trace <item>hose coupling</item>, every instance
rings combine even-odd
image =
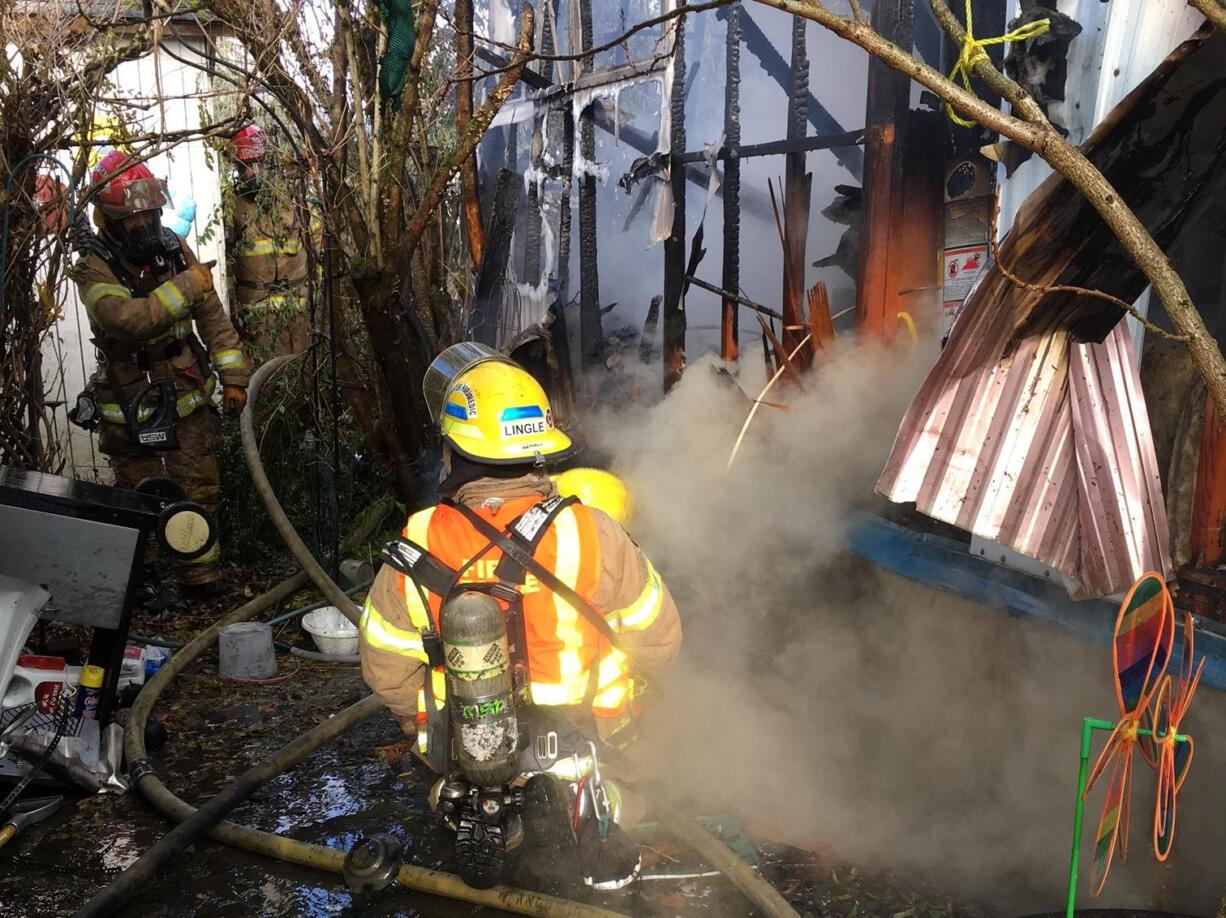
[[[129,764],[129,778],[132,785],[136,785],[144,778],[157,772],[147,757],[142,757]]]

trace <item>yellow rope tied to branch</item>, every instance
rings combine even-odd
[[[966,0],[966,26],[963,42],[958,59],[949,77],[954,80],[960,79],[967,92],[972,92],[970,78],[974,67],[979,61],[988,59],[988,53],[984,50],[987,46],[1028,40],[1046,33],[1050,27],[1050,20],[1045,18],[1029,23],[998,37],[977,40],[973,35],[972,0]],[[946,110],[949,117],[954,123],[967,128],[974,127],[976,122],[963,118],[955,112],[951,104],[946,102]]]

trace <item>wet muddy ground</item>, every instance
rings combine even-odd
[[[424,804],[431,777],[393,746],[403,739],[390,716],[379,716],[352,731],[265,787],[233,815],[234,821],[344,851],[364,832],[389,831],[405,840],[413,863],[443,870],[453,870],[447,836]],[[152,759],[167,785],[193,804],[203,801],[238,773],[364,693],[358,667],[303,662],[297,675],[278,685],[238,685],[217,679],[215,653],[209,653],[166,691],[154,713],[170,737]],[[340,879],[202,841],[187,851],[120,914],[126,916],[454,916],[479,914],[480,908],[393,889],[366,903],[355,903]],[[67,916],[165,834],[169,826],[136,793],[78,799],[51,821],[32,828],[0,853],[0,916]],[[708,820],[740,854],[752,860],[804,915],[913,918],[986,913],[967,904],[952,902],[920,881],[862,872],[827,852],[815,853],[748,838],[728,816]],[[648,824],[635,832],[644,852],[644,879],[629,890],[603,897],[555,877],[545,881],[522,868],[518,880],[548,892],[580,898],[628,915],[753,915],[752,909],[734,888],[681,844]],[[139,624],[141,630],[178,638],[188,638],[216,615],[216,610],[198,610],[190,615]],[[298,660],[280,653],[281,672],[292,671]],[[303,636],[288,634],[307,647]]]

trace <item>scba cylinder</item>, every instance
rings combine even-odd
[[[509,656],[505,614],[496,600],[483,592],[465,591],[448,600],[441,610],[440,624],[447,684],[447,707],[452,724],[453,746],[460,770],[469,781],[484,788],[509,783],[518,773],[518,736],[511,665]]]

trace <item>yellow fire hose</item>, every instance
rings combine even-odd
[[[165,664],[143,688],[132,709],[125,737],[125,752],[135,786],[153,806],[176,823],[190,818],[197,810],[169,790],[157,774],[148,768],[144,735],[146,723],[161,692],[182,671],[216,642],[221,626],[251,618],[302,588],[308,579],[301,572],[249,602],[204,631]],[[395,881],[400,885],[419,892],[437,895],[518,914],[556,918],[620,918],[615,912],[505,886],[482,890],[473,889],[456,876],[415,866],[403,866]],[[345,853],[227,822],[220,822],[209,831],[210,838],[248,851],[298,865],[315,868],[339,875]],[[356,712],[355,723],[380,709],[366,698],[346,711]],[[317,746],[332,737],[324,737]]]

